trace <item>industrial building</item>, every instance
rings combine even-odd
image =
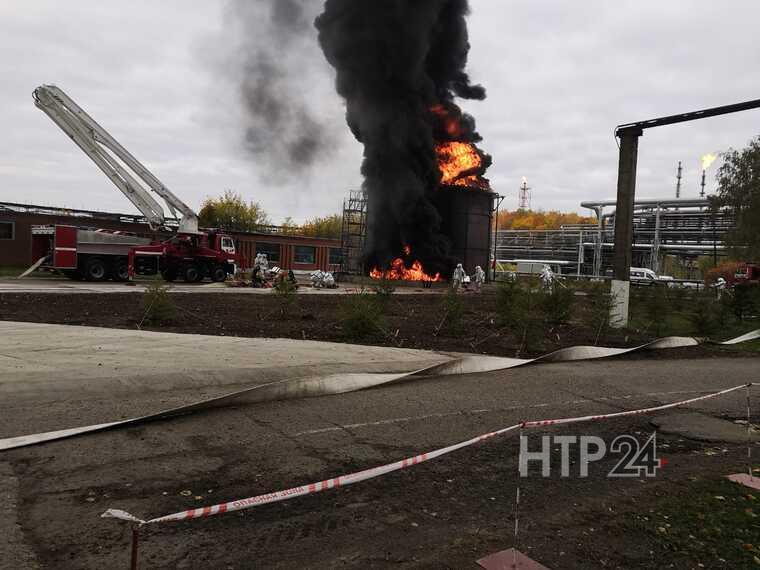
[[[0,202],[0,266],[13,267],[28,267],[34,262],[32,251],[32,226],[58,224],[126,232],[154,239],[168,238],[171,233],[151,230],[145,218],[139,215],[112,213]],[[289,269],[309,271],[317,269],[333,271],[340,269],[342,261],[341,240],[298,235],[297,230],[290,228],[286,230],[278,226],[262,226],[258,232],[226,232],[236,240],[240,252],[252,263],[257,253],[267,253],[270,263]],[[166,225],[170,227],[177,224],[176,220],[168,219]]]
[[[696,262],[699,257],[708,256],[719,262],[726,254],[724,239],[725,233],[735,227],[735,218],[731,212],[712,210],[708,199],[642,199],[635,202],[633,214],[632,266],[652,269],[656,273],[662,273],[665,256],[674,257],[690,274],[686,278],[700,278]],[[496,247],[496,259],[502,263],[514,260],[550,260],[562,262],[563,272],[583,276],[603,277],[611,273],[614,248],[615,201],[581,202],[584,208],[590,209],[596,214],[597,223],[567,226],[552,230],[497,230]]]

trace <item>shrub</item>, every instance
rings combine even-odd
[[[376,336],[383,332],[383,310],[382,305],[377,299],[363,291],[355,294],[346,295],[340,306],[339,315],[339,323],[346,338],[366,338]]]
[[[170,322],[176,317],[176,306],[169,294],[169,288],[166,284],[159,280],[154,280],[147,285],[143,296],[143,303],[144,315],[140,325],[146,321],[155,324],[165,324]]]
[[[442,312],[443,314],[441,324],[448,331],[452,333],[460,333],[463,327],[463,317],[464,309],[461,297],[453,288],[448,288],[442,299]]]
[[[599,343],[609,325],[610,319],[610,313],[615,303],[615,298],[611,293],[609,284],[605,282],[592,282],[587,290],[586,303],[588,307],[590,321],[596,331],[595,344]]]
[[[689,319],[696,333],[702,335],[707,335],[715,328],[718,311],[717,305],[719,305],[714,296],[709,293],[700,293],[694,297],[692,311],[689,315]]]
[[[756,313],[760,307],[760,287],[744,284],[742,284],[734,287],[730,295],[724,295],[721,297],[728,297],[727,301],[737,319],[741,321],[747,317]]]
[[[647,288],[647,295],[644,301],[644,310],[652,325],[656,336],[661,336],[665,327],[665,324],[672,308],[668,298],[666,286],[653,285]]]
[[[549,323],[556,324],[566,323],[570,319],[575,299],[574,290],[566,286],[562,283],[557,282],[551,290],[547,291],[542,291],[540,300],[543,311]]]
[[[392,281],[387,279],[383,277],[383,278],[376,282],[373,289],[379,301],[385,306],[390,299],[390,298],[395,291],[395,287]]]
[[[282,315],[292,306],[296,299],[297,285],[288,280],[285,274],[281,278],[277,279],[272,288],[272,292],[279,300],[281,304],[280,310]]]
[[[542,338],[545,318],[543,299],[546,294],[542,292],[535,279],[527,282],[527,288],[522,288],[518,282],[505,282],[500,284],[497,290],[497,316],[499,323],[512,329],[521,339],[520,352],[523,348],[530,351],[537,346],[538,341]]]
[[[519,324],[524,318],[524,308],[521,303],[520,298],[524,293],[518,281],[506,281],[499,283],[497,290],[496,308],[499,324],[506,326],[513,327]]]

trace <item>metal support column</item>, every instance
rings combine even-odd
[[[661,217],[661,207],[658,203],[655,215],[655,229],[651,252],[650,267],[658,276],[660,272],[660,239]]]

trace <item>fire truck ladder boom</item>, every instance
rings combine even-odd
[[[106,175],[146,218],[151,228],[156,229],[164,225],[164,211],[160,204],[146,190],[140,180],[152,191],[160,196],[166,203],[173,216],[179,211],[182,216],[179,223],[179,233],[198,233],[198,215],[167,188],[143,165],[65,93],[55,85],[43,85],[34,90],[33,94],[35,105],[49,116]]]

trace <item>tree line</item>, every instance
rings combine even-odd
[[[261,231],[272,224],[271,219],[259,202],[253,201],[247,201],[238,193],[228,189],[220,196],[215,198],[211,197],[205,199],[199,213],[199,226],[210,228],[217,228],[229,231],[242,231],[246,232]],[[342,221],[342,214],[333,214],[328,216],[308,218],[303,224],[296,224],[291,217],[287,217],[279,226],[287,233],[316,237],[339,239],[341,235]]]

